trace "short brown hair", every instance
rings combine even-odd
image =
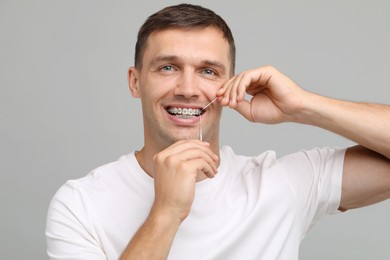
[[[146,46],[147,39],[153,31],[160,31],[172,28],[182,29],[203,28],[211,26],[215,27],[223,33],[224,37],[228,42],[230,47],[231,73],[234,73],[235,63],[235,48],[234,39],[230,29],[226,23],[221,17],[211,10],[197,5],[185,4],[178,4],[180,5],[170,6],[165,8],[149,16],[148,18],[141,27],[139,31],[135,50],[134,65],[139,68],[142,67],[142,59]]]

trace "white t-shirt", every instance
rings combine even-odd
[[[340,204],[343,163],[345,150],[328,148],[302,151],[276,159],[275,153],[271,151],[265,152],[255,157],[247,157],[234,154],[230,147],[222,147],[220,155],[221,161],[217,176],[197,183],[195,198],[189,215],[181,225],[175,237],[168,259],[197,259],[249,260],[254,259],[285,259],[289,260],[298,259],[299,244],[310,228],[325,216],[336,212]],[[148,214],[154,199],[153,179],[142,170],[133,153],[122,157],[117,161],[98,168],[84,178],[69,181],[61,187],[52,200],[48,212],[46,232],[48,252],[51,259],[118,259],[133,235],[143,223]]]

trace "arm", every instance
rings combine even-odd
[[[157,259],[166,259],[168,255],[173,241],[182,221],[188,216],[191,208],[195,192],[195,184],[198,178],[210,178],[214,177],[217,171],[217,165],[218,157],[209,149],[209,144],[196,140],[186,140],[177,142],[155,156],[153,162],[153,171],[152,175],[154,179],[155,193],[155,200],[149,215],[146,220],[133,237],[122,255],[121,259],[146,259],[150,260]]]
[[[307,97],[298,120],[295,121],[314,125],[326,129],[343,136],[361,145],[379,153],[390,159],[390,106],[385,105],[362,103],[342,101],[319,96],[311,93],[306,93]]]
[[[152,209],[149,216],[133,237],[121,257],[122,260],[127,259],[166,259],[177,231],[181,223],[180,220],[169,216],[169,214],[165,215],[157,211]]]
[[[302,118],[307,118],[309,124],[321,127],[346,137],[360,145],[347,149],[344,164],[342,194],[340,209],[344,211],[349,209],[356,208],[376,203],[386,199],[390,198],[390,107],[385,105],[361,103],[349,102],[331,99],[308,93],[307,105],[304,106]]]
[[[78,183],[73,181],[68,181],[57,191],[50,203],[47,216],[46,229],[45,233],[47,245],[47,254],[51,260],[70,259],[75,259],[76,255],[80,259],[90,259],[98,260],[108,259],[101,247],[95,228],[91,223],[88,217],[89,213],[86,207],[86,199],[80,191]]]
[[[244,72],[234,77],[223,85],[217,94],[222,105],[234,108],[251,122],[271,123],[294,122],[316,126],[326,129],[343,136],[359,144],[359,146],[350,148],[346,152],[343,175],[342,195],[340,209],[345,210],[364,206],[390,198],[390,107],[385,105],[350,102],[337,100],[321,96],[305,91],[287,77],[274,68],[268,66]],[[248,101],[244,99],[245,93],[252,95],[252,99]]]

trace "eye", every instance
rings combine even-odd
[[[160,70],[163,71],[173,71],[174,69],[175,68],[171,65],[165,65],[161,67]]]
[[[205,68],[202,72],[204,74],[211,76],[216,76],[217,74],[215,70],[209,68]]]

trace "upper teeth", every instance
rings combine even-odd
[[[201,114],[201,109],[185,108],[180,108],[172,107],[168,109],[168,112],[172,114],[182,115],[197,116]]]

